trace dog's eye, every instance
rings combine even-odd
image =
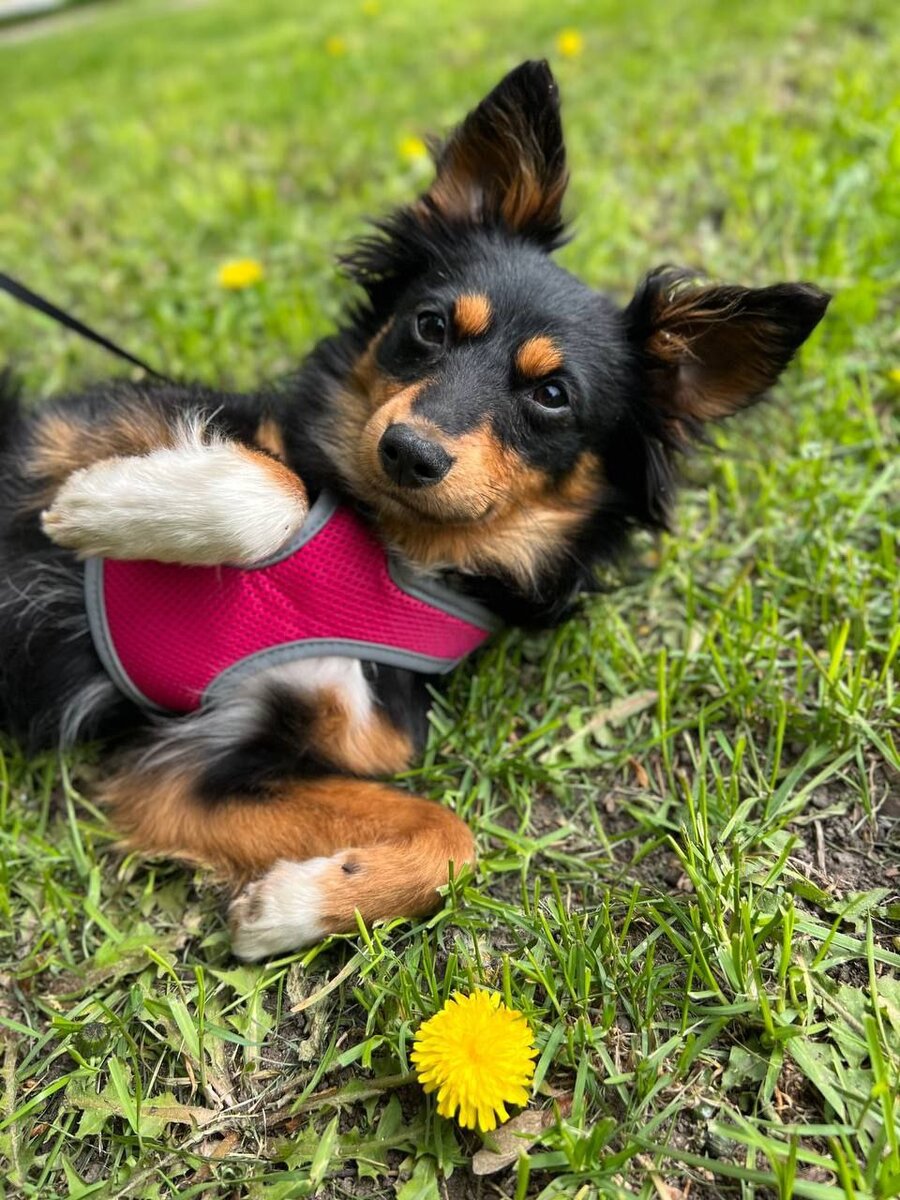
[[[565,389],[557,383],[543,383],[532,394],[532,400],[543,408],[553,410],[568,408],[569,401]]]
[[[427,310],[418,314],[416,321],[416,330],[421,340],[431,345],[443,345],[446,333],[446,321],[440,313],[431,310]]]

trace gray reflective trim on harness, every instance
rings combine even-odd
[[[462,659],[433,657],[387,645],[347,639],[312,638],[284,643],[255,652],[236,661],[216,676],[201,695],[200,703],[206,706],[222,698],[224,693],[246,678],[268,668],[306,659],[327,656],[348,657],[428,674],[444,674],[453,669]],[[84,587],[87,616],[94,645],[104,667],[114,683],[127,697],[142,707],[158,713],[169,712],[142,693],[127,673],[117,654],[108,624],[104,590],[104,558],[90,558],[85,563]],[[408,563],[389,555],[388,570],[394,585],[412,598],[489,632],[498,630],[502,624],[490,611],[475,600],[455,591],[437,578],[417,573]],[[322,531],[339,507],[339,499],[324,490],[312,506],[300,530],[284,547],[268,558],[243,569],[251,571],[266,568],[289,558]]]
[[[476,600],[454,590],[442,581],[432,576],[421,574],[403,560],[390,556],[388,560],[388,568],[390,576],[399,589],[408,595],[463,621],[476,625],[489,632],[495,632],[501,628],[501,621]]]
[[[84,566],[84,589],[86,609],[90,630],[95,648],[104,667],[115,685],[130,699],[141,707],[157,713],[164,713],[168,711],[143,694],[134,684],[122,665],[115,648],[108,625],[104,595],[103,578],[104,558],[95,557],[86,559]]]
[[[462,658],[447,659],[428,656],[390,646],[344,639],[305,639],[300,641],[280,644],[244,657],[231,665],[214,678],[203,693],[201,704],[205,706],[222,698],[221,693],[231,690],[235,683],[269,668],[307,659],[330,656],[345,657],[392,666],[427,674],[444,674],[456,667]]]

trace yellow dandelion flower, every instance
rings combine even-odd
[[[557,50],[562,57],[573,58],[580,56],[584,48],[584,38],[580,31],[572,28],[568,28],[560,31],[556,39]]]
[[[367,16],[376,16],[380,14],[381,10],[381,5],[378,0],[363,0],[362,6],[361,6],[363,14]]]
[[[893,368],[888,371],[888,379],[894,384],[900,386],[900,368]]]
[[[265,272],[262,263],[255,259],[248,258],[225,261],[220,266],[217,273],[218,284],[223,288],[229,290],[241,290],[259,283],[264,277]]]
[[[326,54],[333,57],[341,57],[347,53],[347,43],[345,39],[338,35],[333,35],[326,38],[324,45]]]
[[[420,137],[413,135],[408,135],[401,138],[398,144],[398,152],[401,158],[410,163],[415,163],[428,157],[428,150],[426,144]]]
[[[529,1098],[528,1086],[534,1075],[536,1051],[532,1032],[523,1014],[505,1007],[496,993],[478,990],[469,995],[456,992],[437,1014],[422,1024],[417,1032],[411,1057],[419,1079],[427,1093],[437,1091],[438,1114],[449,1118],[457,1114],[460,1126],[489,1132],[507,1118],[506,1104],[525,1105]]]

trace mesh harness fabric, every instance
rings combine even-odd
[[[85,563],[85,597],[91,633],[101,661],[120,690],[145,709],[187,713],[226,695],[240,681],[266,668],[306,658],[335,655],[398,666],[429,674],[445,673],[478,648],[498,625],[494,617],[478,603],[396,561],[358,515],[325,492],[316,500],[296,538],[274,558],[248,568],[229,566],[208,567],[96,558]]]

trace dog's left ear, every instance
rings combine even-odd
[[[561,204],[568,180],[557,85],[546,61],[525,62],[506,76],[436,151],[436,180],[415,207],[420,219],[427,221],[433,214],[451,223],[499,224],[548,248],[559,243],[563,227]]]
[[[809,283],[783,283],[757,290],[725,285],[698,285],[687,272],[663,267],[644,280],[624,313],[629,338],[643,365],[648,400],[659,410],[668,436],[675,445],[686,443],[703,422],[725,417],[750,404],[770,388],[824,315],[831,296]]]

